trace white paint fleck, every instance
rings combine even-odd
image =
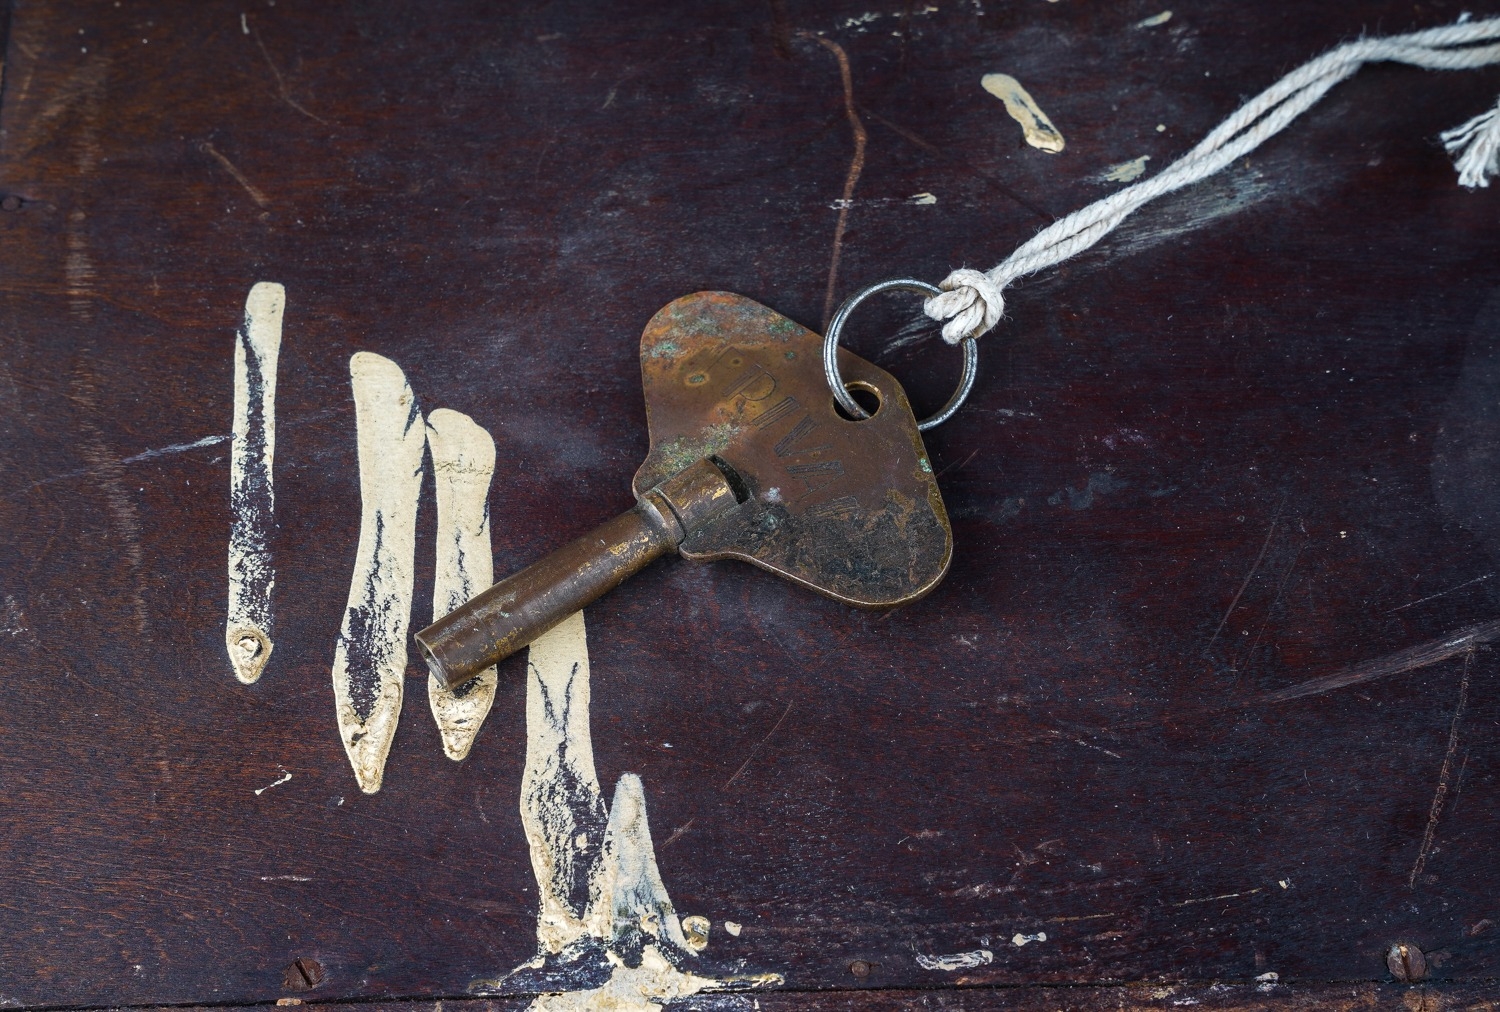
[[[432,462],[436,499],[436,569],[433,596],[433,620],[446,615],[494,583],[488,496],[496,459],[495,443],[489,433],[464,414],[446,409],[434,410],[427,418],[427,443]],[[496,668],[490,666],[456,689],[449,690],[430,672],[428,678],[429,706],[440,731],[445,755],[458,762],[466,757],[493,704],[497,682]]]
[[[400,368],[392,360],[362,351],[351,358],[350,369],[355,407],[361,500],[360,536],[349,597],[335,653],[332,676],[340,736],[362,792],[378,792],[401,708],[413,590],[416,516],[421,485],[425,431],[416,399]]]
[[[264,787],[254,790],[254,794],[258,796],[275,787],[288,782],[293,778],[292,774],[279,765],[278,768],[281,772],[281,777]]]
[[[1164,132],[1167,129],[1165,124],[1158,123],[1155,129],[1158,133]]]
[[[937,203],[937,197],[931,193],[926,191],[913,195],[909,198],[909,202],[916,205],[932,205]]]
[[[711,925],[708,919],[700,915],[690,915],[682,918],[681,927],[688,947],[694,951],[702,951],[708,946]]]
[[[284,286],[264,281],[251,288],[245,304],[243,323],[235,335],[230,481],[231,527],[228,550],[228,601],[225,644],[237,680],[248,685],[259,679],[274,647],[271,596],[274,585],[274,568],[269,542],[274,525],[273,468],[276,430],[275,403],[277,369],[285,303]]]
[[[1154,15],[1146,18],[1136,23],[1135,28],[1142,29],[1154,27],[1167,23],[1172,17],[1174,13],[1170,10],[1166,10]]]
[[[1289,888],[1291,884],[1291,879],[1285,879],[1283,880],[1278,880],[1278,885],[1284,890]]]
[[[1142,155],[1137,158],[1109,166],[1100,177],[1100,182],[1125,183],[1132,182],[1144,174],[1146,167],[1146,162],[1150,160],[1150,155]]]
[[[1065,140],[1050,119],[1021,84],[1013,77],[1006,74],[993,73],[982,76],[981,85],[985,90],[1003,102],[1008,113],[1022,128],[1026,143],[1048,153],[1059,153],[1065,148]]]
[[[1031,935],[1017,933],[1011,937],[1011,944],[1018,948],[1023,947],[1032,942],[1043,942],[1047,941],[1047,936],[1045,932],[1039,932]]]
[[[919,966],[928,970],[954,971],[973,968],[993,963],[993,953],[987,949],[979,949],[973,951],[942,955],[915,954],[915,959]]]
[[[309,876],[290,874],[284,874],[282,875],[276,875],[260,876],[259,880],[263,882],[275,882],[280,881],[302,883],[307,883],[315,880]]]
[[[722,923],[725,931],[732,936],[736,937],[740,936],[742,929],[742,925],[736,922],[727,920]]]
[[[243,35],[251,35],[250,30],[248,25],[246,13],[241,12],[240,17],[240,23]]]

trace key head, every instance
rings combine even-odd
[[[822,371],[822,337],[750,299],[724,292],[701,292],[675,300],[651,318],[642,336],[641,354],[651,451],[633,481],[637,496],[698,460],[716,457],[741,482],[739,506],[694,532],[678,547],[681,555],[694,559],[741,558],[848,604],[887,608],[921,598],[944,577],[952,555],[951,529],[914,415],[903,390],[890,374],[840,348],[838,361],[846,382],[879,398],[879,407],[868,420],[848,420],[839,413]]]

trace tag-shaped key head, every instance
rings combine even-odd
[[[867,607],[888,607],[915,600],[934,588],[947,571],[952,551],[951,529],[911,406],[894,376],[840,348],[838,364],[849,387],[872,394],[880,403],[867,420],[850,420],[839,413],[821,367],[822,337],[764,306],[731,293],[702,292],[674,300],[651,319],[642,336],[641,357],[651,450],[633,482],[637,497],[703,458],[714,459],[737,484],[738,506],[688,534],[678,552],[690,559],[745,559],[845,603]]]

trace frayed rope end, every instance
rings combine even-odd
[[[1459,173],[1459,184],[1467,188],[1488,187],[1490,177],[1500,174],[1500,101],[1495,107],[1457,127],[1439,135],[1447,151],[1456,156],[1455,166]]]
[[[935,320],[947,320],[942,329],[942,336],[947,343],[955,345],[967,338],[980,336],[990,330],[1002,318],[1004,308],[1003,287],[983,272],[961,268],[952,272],[939,285],[944,294],[928,298],[923,306],[926,315]]]

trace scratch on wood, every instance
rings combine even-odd
[[[785,5],[785,0],[769,0],[771,19],[771,36],[773,49],[778,58],[787,59],[791,58],[790,36]]]
[[[199,144],[200,149],[214,158],[245,190],[256,204],[263,209],[268,209],[271,205],[270,199],[258,188],[224,155],[210,142],[205,140]]]
[[[1435,792],[1430,808],[1429,817],[1417,857],[1409,874],[1408,887],[1414,889],[1431,850],[1438,824],[1449,788],[1449,780],[1459,741],[1459,727],[1466,705],[1470,682],[1470,675],[1474,651],[1471,647],[1465,655],[1457,701],[1451,721],[1448,743]]]
[[[1428,602],[1490,579],[1497,574],[1491,572],[1459,584],[1442,591],[1424,597],[1395,608],[1391,609],[1389,613],[1399,612]]]
[[[1262,886],[1244,891],[1189,899],[1171,904],[1174,907],[1179,908],[1192,905],[1253,895],[1262,891]]]
[[[1045,923],[1069,923],[1104,919],[1117,918],[1125,915],[1119,912],[1104,913],[1088,915],[1080,915],[1049,918]]]
[[[1081,747],[1098,751],[1116,759],[1123,759],[1121,755],[1108,749],[1086,742],[1082,738],[1068,735],[1063,732],[1055,730],[1045,732],[1048,736],[1074,744]]]
[[[867,133],[854,103],[851,69],[847,54],[841,46],[832,40],[803,31],[797,36],[814,41],[828,49],[835,57],[839,66],[843,90],[846,115],[850,123],[854,141],[854,151],[846,177],[836,225],[823,312],[823,327],[825,330],[832,316],[837,285],[837,277],[848,216],[855,188],[864,165],[867,140]]]
[[[1238,604],[1264,559],[1269,547],[1286,500],[1284,496],[1273,516],[1261,548],[1249,572],[1248,572],[1204,650],[1205,655],[1210,651]]]
[[[678,827],[672,832],[661,846],[660,850],[664,850],[669,847],[677,840],[689,831],[695,821],[695,817],[690,819],[685,823]]]
[[[86,355],[74,376],[69,398],[88,412],[80,419],[80,427],[85,437],[78,448],[88,465],[87,470],[98,477],[98,486],[104,495],[121,541],[130,572],[131,596],[137,634],[147,636],[147,610],[141,590],[141,573],[144,562],[139,512],[123,481],[124,469],[119,458],[107,446],[102,428],[91,417],[100,410],[99,390],[108,383],[91,368],[92,355]]]
[[[789,701],[783,713],[771,730],[750,752],[745,761],[724,785],[723,789],[728,789],[745,771],[759,752],[776,733],[782,725],[791,711],[793,704]]]
[[[1249,665],[1279,603],[1302,554],[1306,546],[1305,542],[1298,548],[1277,587],[1274,597],[1250,646],[1243,658],[1245,665]],[[1238,663],[1231,666],[1231,671],[1238,670]]]
[[[982,180],[997,192],[1007,197],[1049,224],[1058,217],[1002,183],[967,159],[955,156],[906,128],[882,116],[863,106],[859,106],[858,110],[862,116],[881,124],[899,136],[943,161],[964,168]]]
[[[1263,704],[1284,702],[1310,695],[1318,694],[1423,668],[1471,651],[1477,646],[1500,640],[1500,619],[1461,628],[1448,636],[1398,651],[1385,657],[1363,662],[1322,677],[1302,682],[1260,697],[1257,702]]]
[[[274,77],[277,87],[279,97],[291,108],[325,126],[330,126],[329,122],[312,112],[295,99],[290,93],[283,76],[269,52],[257,30],[251,27],[250,32],[261,52]]]

